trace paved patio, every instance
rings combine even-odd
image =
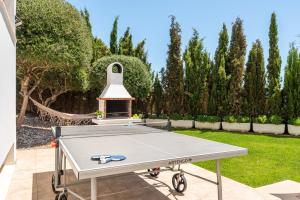
[[[217,189],[215,185],[199,178],[193,175],[200,176],[210,180],[216,181],[216,177],[214,173],[208,171],[191,164],[187,164],[183,166],[184,170],[188,172],[186,176],[188,183],[188,187],[184,195],[174,192],[171,182],[171,178],[174,172],[165,172],[160,174],[159,177],[154,179],[147,175],[139,176],[133,173],[129,174],[125,176],[108,179],[104,178],[98,180],[98,187],[99,195],[98,199],[105,200],[117,200],[115,199],[130,200],[140,199],[147,200],[217,200]],[[51,189],[51,178],[54,168],[54,149],[47,147],[24,150],[17,150],[17,161],[11,183],[10,183],[6,199],[9,200],[52,200],[56,198]],[[223,177],[223,196],[225,200],[279,200],[281,199],[263,192],[259,192],[255,189],[227,178]],[[88,197],[90,192],[89,186],[89,182],[74,187],[73,189],[85,197]],[[70,169],[68,175],[68,181],[72,181],[75,177]],[[75,199],[69,196],[69,199]]]

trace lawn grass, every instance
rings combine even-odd
[[[289,179],[300,182],[300,138],[281,136],[258,135],[243,133],[239,133],[215,131],[193,130],[175,130],[179,133],[192,136],[225,143],[248,148],[248,155],[244,156],[225,159],[221,161],[221,171],[222,175],[237,181],[253,187],[257,187]],[[205,161],[207,162],[193,163],[199,166],[212,171],[215,171],[215,162],[211,161]]]

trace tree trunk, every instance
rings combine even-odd
[[[18,116],[17,123],[17,129],[19,129],[23,123],[25,114],[26,112],[27,107],[28,103],[29,96],[28,94],[24,94],[23,96],[23,100],[22,105],[20,112]]]
[[[23,96],[23,100],[22,105],[20,112],[18,116],[17,122],[16,126],[18,130],[19,129],[23,123],[26,112],[27,107],[28,105],[28,101],[30,96],[37,87],[39,84],[40,80],[38,80],[32,88],[29,88],[30,78],[30,76],[25,76],[21,83],[21,95]]]
[[[21,85],[21,91],[23,98],[23,100],[20,112],[18,116],[17,123],[16,125],[17,127],[18,130],[21,126],[24,120],[24,118],[26,111],[28,103],[29,96],[28,87],[30,81],[30,77],[26,77],[22,80]]]

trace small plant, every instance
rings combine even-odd
[[[237,118],[234,116],[225,116],[224,119],[225,122],[232,123],[236,123],[237,122]]]
[[[225,122],[234,123],[248,123],[250,122],[250,118],[247,116],[225,116],[224,119]]]
[[[273,115],[269,117],[269,122],[272,124],[281,124],[283,120],[282,119],[280,116],[276,115]]]
[[[132,117],[132,118],[137,119],[141,119],[142,118],[142,114],[134,114]]]
[[[296,117],[298,118],[294,118],[290,120],[289,119],[289,124],[297,126],[300,126],[300,117]]]
[[[268,119],[266,115],[260,115],[254,119],[255,122],[260,124],[264,124],[268,123]]]
[[[173,113],[175,114],[170,115],[170,119],[175,120],[179,120],[183,119],[183,116],[177,113]]]
[[[160,114],[159,116],[155,115],[149,115],[148,118],[151,119],[168,119],[168,116],[164,114]]]
[[[193,116],[188,114],[189,115],[185,115],[181,118],[184,120],[193,120]]]
[[[98,118],[101,118],[103,116],[103,112],[99,110],[98,109],[95,113]]]
[[[250,117],[246,116],[238,116],[237,121],[240,123],[249,123],[250,121]]]
[[[219,120],[221,119],[217,116],[202,115],[198,115],[196,119],[197,121],[204,122],[208,122],[213,123],[221,121]]]

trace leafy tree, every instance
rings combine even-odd
[[[109,49],[105,44],[100,38],[95,37],[93,40],[93,58],[91,62],[94,63],[96,61],[100,58],[106,56],[111,55],[111,53]]]
[[[154,105],[154,109],[157,117],[161,114],[162,110],[163,100],[163,91],[160,80],[158,76],[158,74],[156,74],[153,86],[152,103]]]
[[[133,52],[132,35],[130,33],[130,29],[128,26],[124,34],[124,36],[120,38],[119,47],[119,54],[122,55],[133,56]]]
[[[66,70],[62,68],[56,68],[50,71],[46,71],[42,77],[41,81],[37,89],[39,98],[42,104],[49,107],[56,101],[59,96],[67,92],[71,91],[75,91],[86,92],[89,87],[88,72],[87,67],[73,67],[73,70]]]
[[[222,85],[224,80],[227,80],[226,73],[225,68],[226,70],[226,63],[228,55],[228,45],[229,39],[226,25],[224,23],[221,32],[220,30],[219,37],[218,46],[215,53],[214,60],[214,64],[212,64],[211,73],[211,79],[209,101],[209,113],[213,115],[221,114],[217,111],[219,111],[220,107],[225,108],[224,101],[225,99],[222,100],[218,98],[221,96],[223,97],[226,96],[226,85]],[[220,69],[220,67],[224,67],[224,69]]]
[[[233,115],[237,115],[241,114],[241,90],[243,73],[244,69],[246,50],[247,45],[246,42],[246,38],[244,34],[243,27],[243,23],[241,19],[237,18],[232,28],[232,32],[229,51],[228,60],[228,65],[226,73],[231,77],[229,77],[228,94],[228,108],[229,114]]]
[[[204,50],[203,45],[202,39],[199,38],[198,31],[194,30],[193,36],[190,40],[187,48],[184,53],[185,71],[185,88],[186,98],[188,106],[188,112],[194,116],[198,114],[206,114],[207,112],[208,85],[208,78],[210,63],[209,57],[208,53]]]
[[[118,32],[117,34],[118,30],[118,24],[119,16],[117,16],[117,18],[116,16],[113,24],[113,28],[111,32],[110,39],[110,50],[112,54],[118,54]]]
[[[269,114],[280,114],[281,101],[280,86],[280,77],[281,63],[281,59],[279,50],[278,45],[278,30],[276,20],[276,14],[272,13],[270,26],[269,29],[269,55],[267,69],[268,70],[267,75],[267,83],[268,87],[267,94],[268,106]]]
[[[244,113],[252,116],[263,115],[265,110],[266,103],[265,78],[265,71],[264,60],[263,49],[260,41],[256,40],[253,44],[251,49],[249,53],[248,60],[246,64],[246,69],[244,79],[244,105]]]
[[[171,17],[170,36],[170,43],[168,46],[168,51],[166,71],[166,99],[168,114],[182,113],[183,99],[184,90],[183,71],[183,65],[181,57],[181,32],[180,25],[175,21],[175,17],[173,16]]]
[[[62,0],[17,0],[17,9],[18,17],[23,21],[22,26],[18,27],[17,32],[18,43],[17,48],[17,72],[21,87],[21,93],[23,97],[23,101],[17,123],[18,128],[22,124],[27,106],[28,102],[28,98],[38,86],[41,90],[42,81],[45,80],[43,75],[53,70],[62,69],[65,71],[71,71],[75,68],[80,67],[85,67],[89,66],[92,56],[92,43],[90,35],[90,31],[85,19],[82,16],[79,11],[75,9],[72,5]]]
[[[295,118],[300,116],[300,58],[298,49],[293,45],[292,45],[289,51],[287,62],[287,67],[286,65],[285,72],[284,89],[283,91],[285,103],[285,112],[287,119],[290,119]]]
[[[110,56],[106,56],[99,59],[94,63],[90,72],[90,83],[92,89],[98,89],[102,91],[106,84],[106,70],[108,65],[114,62],[119,62],[123,65],[124,69],[124,85],[128,91],[133,97],[138,98],[144,98],[148,97],[150,92],[151,86],[151,76],[145,64],[137,58],[121,55],[114,55]]]

